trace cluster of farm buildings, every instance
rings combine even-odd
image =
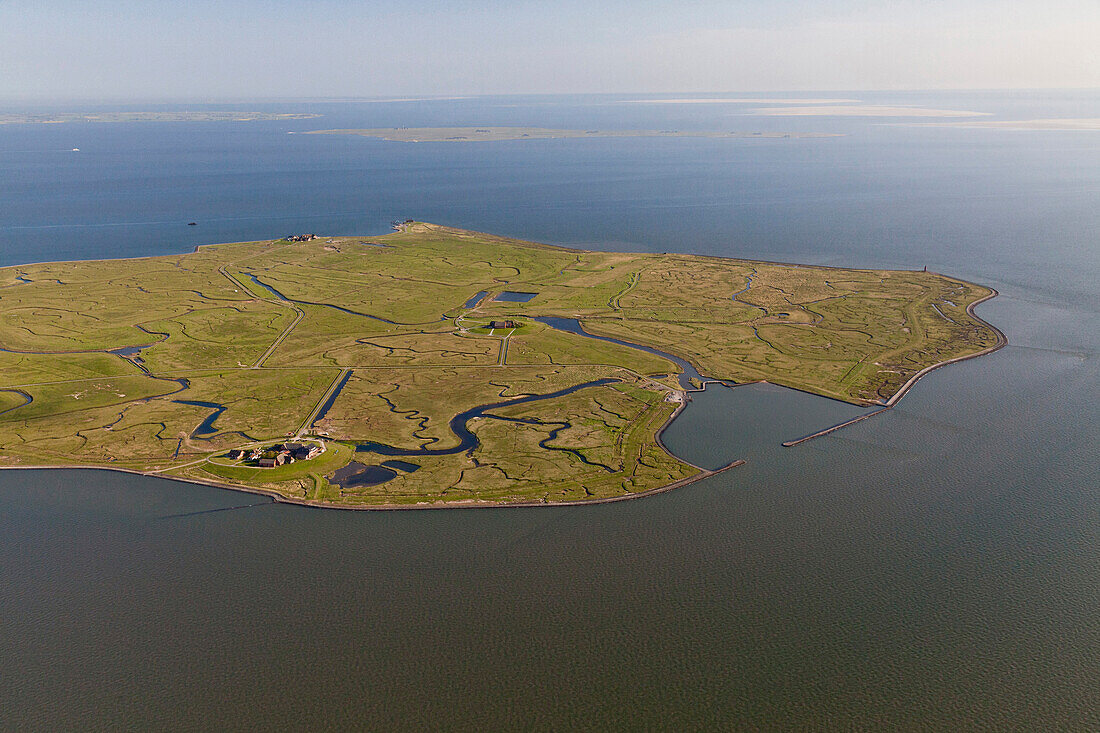
[[[287,443],[259,447],[249,450],[235,449],[228,452],[227,456],[230,460],[252,462],[259,467],[270,468],[316,457],[325,451],[325,446],[321,444],[313,444]]]

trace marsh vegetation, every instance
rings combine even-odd
[[[987,288],[929,272],[820,268],[674,254],[595,252],[566,249],[415,222],[370,244],[354,237],[212,245],[182,256],[26,265],[0,269],[0,466],[108,466],[263,489],[291,499],[349,506],[404,505],[440,502],[561,502],[629,495],[676,482],[699,471],[663,450],[657,434],[681,403],[680,365],[660,355],[673,353],[710,379],[769,382],[860,405],[881,404],[922,368],[996,345],[998,333],[968,312],[968,305],[991,294]],[[303,435],[324,439],[331,449],[315,459],[263,470],[220,460],[227,451]],[[416,456],[417,471],[390,471],[385,482],[328,480],[354,459],[381,465],[387,451],[355,451],[367,444],[390,447],[389,455]],[[539,319],[573,319],[597,339],[555,328]],[[464,413],[472,417],[463,425],[477,440],[464,446],[451,422]],[[505,293],[538,293],[523,303]]]

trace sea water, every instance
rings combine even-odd
[[[10,728],[113,727],[664,727],[1096,729],[1100,707],[1100,501],[1098,495],[1100,133],[914,127],[902,119],[752,117],[742,105],[627,105],[625,97],[550,97],[395,103],[247,104],[247,110],[321,112],[321,118],[275,122],[12,125],[0,127],[0,263],[180,253],[200,244],[307,233],[379,235],[396,219],[413,218],[539,241],[612,250],[671,251],[858,267],[928,268],[996,287],[1002,295],[977,309],[1010,338],[1002,351],[930,373],[890,412],[792,449],[777,444],[843,417],[846,407],[778,388],[710,387],[667,431],[666,444],[704,466],[744,457],[748,464],[687,488],[635,502],[579,508],[387,513],[336,512],[280,505],[256,496],[157,479],[94,471],[0,472],[0,654],[0,720]],[[301,133],[326,128],[494,124],[581,128],[826,131],[844,135],[825,139],[604,139],[415,144]],[[1096,92],[836,94],[869,102],[994,112],[994,119],[1100,116]]]

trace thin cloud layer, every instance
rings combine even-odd
[[[1100,3],[1071,0],[1050,5],[1039,0],[963,0],[956,2],[901,0],[882,8],[811,0],[580,3],[568,0],[558,4],[483,2],[443,3],[401,0],[391,2],[208,0],[177,5],[159,0],[80,3],[73,0],[0,0],[0,25],[6,32],[0,51],[0,96],[113,98],[398,96],[508,93],[659,92],[874,89],[1100,87]]]

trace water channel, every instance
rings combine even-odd
[[[680,386],[686,390],[699,389],[692,385],[692,380],[702,383],[708,381],[689,361],[673,354],[650,347],[615,338],[597,335],[587,332],[583,327],[578,319],[572,318],[550,317],[534,317],[534,320],[559,330],[565,331],[593,339],[644,351],[659,356],[672,362],[681,368],[681,372],[678,378]]]
[[[483,418],[507,420],[511,419],[488,414],[491,410],[566,396],[584,388],[602,386],[620,381],[613,378],[603,378],[576,385],[550,393],[535,395],[528,395],[472,408],[458,414],[449,421],[449,427],[459,441],[457,445],[449,448],[427,448],[405,449],[374,442],[365,442],[357,445],[357,451],[392,457],[434,456],[449,455],[473,451],[479,444],[477,437],[469,428],[468,424],[472,419]],[[575,451],[569,451],[578,455]],[[568,423],[563,424],[568,427]]]

